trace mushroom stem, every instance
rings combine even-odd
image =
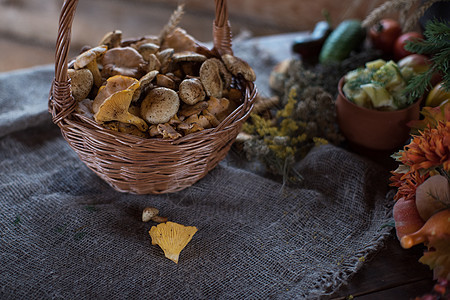
[[[102,83],[102,77],[99,69],[96,60],[94,60],[87,64],[86,68],[90,70],[93,76],[94,84],[96,87],[100,87]]]

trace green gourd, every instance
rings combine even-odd
[[[365,38],[365,30],[363,29],[359,20],[350,19],[342,22],[334,29],[325,41],[320,53],[319,58],[319,62],[323,64],[335,62],[339,62],[343,60],[349,56],[350,52],[356,48],[362,43]]]

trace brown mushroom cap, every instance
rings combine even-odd
[[[78,69],[87,68],[92,73],[94,81],[95,86],[100,87],[102,80],[100,72],[98,68],[97,61],[106,51],[107,47],[103,45],[88,50],[79,55],[76,59],[74,63],[74,69]]]
[[[226,67],[225,65],[221,60],[217,59],[216,60],[216,61],[219,67],[219,72],[223,81],[224,85],[224,89],[229,89],[231,86],[233,77],[231,73]]]
[[[197,48],[197,44],[196,40],[183,29],[178,27],[177,27],[165,38],[162,47],[163,49],[168,48],[173,48],[176,52],[187,51],[195,51]]]
[[[175,81],[168,76],[163,74],[157,74],[156,77],[156,84],[160,87],[165,87],[174,90],[177,88]]]
[[[229,106],[230,106],[230,102],[228,99],[224,98],[219,99],[214,97],[211,97],[208,101],[208,106],[207,110],[217,118],[219,119],[219,121],[222,119],[224,114],[227,114]]]
[[[155,54],[159,61],[160,61],[161,65],[160,67],[161,73],[166,73],[170,71],[171,61],[172,63],[172,57],[174,54],[174,49],[170,48],[167,48]]]
[[[203,115],[197,115],[195,114],[186,119],[184,122],[188,124],[195,124],[202,128],[203,129],[210,128],[211,126],[211,125],[207,118]]]
[[[144,93],[146,93],[147,89],[151,87],[152,86],[151,82],[155,79],[157,74],[158,74],[158,71],[154,70],[147,73],[147,74],[140,78],[139,83],[139,88],[135,90],[135,92],[133,96],[133,101],[135,102],[139,100],[141,95]]]
[[[141,87],[144,86],[146,86],[151,83],[152,80],[155,79],[159,72],[155,70],[149,72],[145,75],[139,80]]]
[[[154,70],[159,71],[161,68],[161,63],[155,54],[151,54],[148,56],[147,71],[147,72],[154,71]]]
[[[122,31],[118,30],[114,30],[114,31],[107,33],[102,39],[99,43],[99,45],[106,45],[108,48],[109,49],[117,47],[119,47],[122,39]]]
[[[175,115],[169,120],[168,124],[173,125],[177,125],[181,123],[182,121],[179,119],[177,115]]]
[[[216,59],[212,58],[207,60],[201,65],[200,72],[200,79],[203,86],[205,90],[207,95],[211,97],[222,98],[223,83],[220,74],[219,66]]]
[[[138,49],[140,45],[147,43],[152,43],[159,44],[159,37],[157,36],[152,36],[154,35],[150,36],[146,36],[138,38],[128,38],[122,41],[120,46],[122,47],[126,47],[128,46]]]
[[[182,52],[174,53],[172,60],[174,66],[172,67],[174,68],[173,72],[180,72],[178,73],[181,77],[190,76],[199,76],[199,71],[201,64],[208,58],[204,55],[200,54],[190,51],[184,51]]]
[[[103,54],[107,51],[107,47],[103,45],[102,46],[98,46],[87,50],[79,55],[77,57],[74,64],[74,68],[77,69],[85,68],[87,65],[93,61],[95,61]]]
[[[71,87],[72,95],[76,101],[80,101],[86,98],[89,94],[92,88],[93,84],[93,76],[91,72],[87,69],[79,69],[77,70],[71,69],[68,70],[68,75],[71,80]]]
[[[138,77],[140,73],[141,69],[145,64],[145,62],[141,55],[134,48],[128,47],[120,47],[108,50],[103,57],[102,61],[103,67],[103,71],[106,76],[117,75],[122,75],[132,77]]]
[[[178,96],[176,92],[170,89],[162,87],[158,87],[150,91],[144,99],[141,105],[141,115],[148,123],[153,124],[165,123],[169,121],[177,112],[180,105],[180,101]]]
[[[75,107],[75,112],[86,117],[90,119],[94,119],[94,115],[92,111],[92,100],[86,98],[78,102],[76,108]]]
[[[144,59],[144,60],[148,62],[149,61],[149,57],[151,54],[155,54],[159,50],[159,46],[157,44],[153,43],[146,43],[139,45],[138,50],[138,51]]]
[[[160,133],[158,129],[157,124],[152,124],[154,125],[150,125],[148,131],[150,137],[155,137],[159,135],[160,135]]]
[[[254,81],[256,80],[256,76],[253,70],[248,64],[248,63],[241,59],[232,55],[228,54],[223,54],[222,59],[224,63],[227,68],[233,75],[237,77],[240,73],[247,81]]]
[[[157,127],[158,132],[162,135],[163,139],[176,139],[181,137],[181,134],[176,131],[171,125],[167,123],[162,123],[164,124],[158,124]]]
[[[201,101],[193,105],[185,105],[178,111],[179,116],[184,117],[188,117],[194,115],[198,115],[202,111],[208,107],[208,103],[205,101]]]
[[[147,222],[151,220],[153,217],[158,215],[159,214],[159,210],[157,208],[153,207],[145,207],[142,214],[142,220],[143,222]]]
[[[189,78],[182,81],[179,87],[179,96],[182,101],[187,104],[192,105],[204,100],[206,96],[203,86],[200,80],[196,78]]]
[[[240,90],[235,88],[231,88],[228,92],[227,98],[231,101],[238,103],[241,101],[243,95],[241,91]]]
[[[159,37],[155,35],[146,35],[131,45],[131,47],[136,48],[134,49],[139,49],[140,46],[147,43],[152,43],[158,45],[160,45]]]
[[[220,122],[216,117],[216,116],[212,114],[206,109],[203,112],[202,110],[202,115],[208,120],[210,124],[214,127],[218,126],[220,123]]]
[[[172,57],[172,59],[174,63],[185,62],[204,62],[207,58],[207,57],[201,54],[191,51],[183,51],[181,52],[175,52]]]

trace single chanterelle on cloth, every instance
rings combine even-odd
[[[197,232],[197,228],[193,226],[185,226],[177,223],[169,222],[159,224],[158,226],[154,226],[150,229],[149,233],[152,239],[152,245],[159,245],[163,249],[165,256],[176,263],[178,263],[180,253],[192,239],[193,235]]]

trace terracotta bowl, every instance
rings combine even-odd
[[[357,146],[372,150],[380,150],[384,151],[391,150],[395,150],[404,145],[410,136],[410,128],[406,125],[409,121],[419,119],[421,98],[405,109],[394,111],[381,111],[373,110],[358,106],[346,98],[342,90],[346,78],[342,78],[339,82],[338,89],[339,93],[336,102],[336,108],[338,123],[341,131],[351,145]]]

